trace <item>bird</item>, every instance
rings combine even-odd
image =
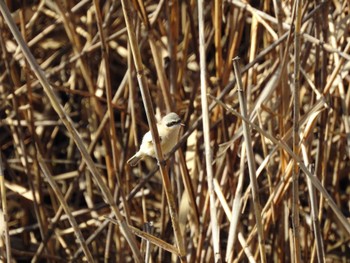
[[[157,127],[160,140],[160,144],[162,151],[163,155],[167,154],[171,151],[178,141],[178,137],[181,126],[185,126],[184,125],[177,113],[171,112],[163,117],[159,123],[157,123]],[[139,151],[126,162],[131,166],[136,166],[140,160],[147,156],[155,158],[155,148],[152,141],[152,136],[149,130],[143,137],[141,145]]]

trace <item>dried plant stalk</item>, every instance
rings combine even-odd
[[[295,21],[294,44],[294,73],[293,102],[293,150],[296,155],[299,155],[299,143],[300,141],[299,137],[299,133],[300,97],[300,39],[302,8],[302,1],[298,0],[295,3],[295,8],[296,16]],[[293,243],[294,241],[293,248],[294,262],[301,262],[299,223],[299,169],[298,164],[294,163],[293,171],[292,184],[292,207]]]
[[[255,161],[253,153],[252,143],[250,129],[248,123],[243,122],[243,132],[244,136],[247,155],[248,165],[250,178],[250,182],[253,200],[254,207],[254,211],[258,233],[259,242],[259,246],[260,256],[261,262],[266,262],[265,241],[263,229],[263,223],[261,213],[261,207],[256,176],[256,168]],[[240,105],[241,112],[243,117],[247,118],[247,106],[246,101],[244,97],[242,79],[237,57],[233,60],[233,64],[238,87],[238,93]]]
[[[12,19],[9,11],[7,7],[2,0],[1,0],[0,5],[1,11],[11,30],[16,40],[21,48],[29,63],[37,77],[40,81],[55,110],[71,135],[80,151],[83,157],[101,190],[102,193],[107,200],[114,212],[116,216],[120,222],[120,225],[130,245],[133,250],[135,257],[141,260],[141,256],[137,248],[136,242],[130,232],[119,210],[116,206],[112,196],[93,162],[84,145],[70,118],[65,113],[43,72],[25,43]],[[88,251],[84,251],[88,253]],[[90,258],[89,256],[86,257]]]
[[[186,262],[186,254],[182,236],[181,231],[179,226],[178,215],[175,204],[175,199],[172,191],[169,177],[166,169],[166,165],[161,149],[160,144],[160,140],[156,124],[154,112],[151,97],[148,88],[145,76],[140,53],[136,39],[134,28],[131,22],[130,12],[131,14],[130,6],[122,0],[123,10],[125,20],[127,27],[130,44],[138,77],[139,84],[149,125],[152,136],[152,140],[155,146],[155,151],[161,173],[165,191],[169,207],[170,216],[172,221],[174,232],[175,238],[179,251],[181,261]]]
[[[350,103],[349,76],[349,2],[344,0],[324,1],[246,1],[236,0],[207,2],[138,0],[130,1],[95,0],[61,1],[0,1],[6,3],[23,38],[19,47],[4,17],[0,15],[0,147],[3,172],[0,179],[2,199],[1,209],[7,211],[8,230],[2,238],[1,260],[41,262],[92,261],[117,262],[168,262],[172,261],[205,262],[260,262],[264,253],[267,261],[291,262],[302,261],[310,262],[347,261],[350,225],[347,219],[350,163],[349,108]],[[143,134],[154,126],[154,114],[160,117],[171,111],[178,113],[184,124],[178,143],[169,155],[157,159],[146,158],[134,169],[125,162],[138,148]],[[238,80],[232,69],[232,58],[240,56],[242,88],[246,97],[243,103],[237,93]],[[254,170],[259,192],[252,193],[249,170]],[[260,197],[261,223],[257,223],[255,206],[256,196]],[[38,65],[30,65],[20,46],[33,55]],[[250,143],[244,144],[247,131],[251,133]],[[144,230],[144,226],[153,224],[152,233]],[[236,111],[246,103],[246,113]],[[265,243],[258,242],[262,231]],[[123,2],[130,8],[125,13]]]
[[[8,212],[7,204],[6,191],[5,183],[3,171],[4,171],[1,154],[0,155],[0,182],[1,202],[1,231],[1,235],[5,236],[6,256],[6,262],[10,263],[12,258],[11,247],[9,231],[8,222],[9,217]]]
[[[204,1],[198,1],[198,14],[199,36],[200,66],[201,76],[201,103],[203,119],[204,143],[205,151],[206,171],[208,187],[210,202],[210,214],[212,234],[213,243],[214,251],[214,262],[221,262],[221,255],[219,243],[220,243],[220,233],[217,219],[216,202],[214,187],[214,178],[212,164],[212,152],[210,144],[210,130],[209,113],[207,97],[206,70],[205,52],[204,25],[204,16],[203,12],[204,6]]]

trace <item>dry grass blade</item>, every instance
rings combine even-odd
[[[315,190],[310,179],[308,178],[307,177],[307,182],[310,199],[311,209],[311,216],[313,228],[313,230],[315,234],[315,241],[317,254],[317,258],[319,263],[325,262],[324,250],[323,241],[321,235],[321,231],[318,219],[318,209],[316,197]],[[307,151],[305,144],[302,144],[301,147],[302,153],[304,160],[304,162],[307,167],[312,167],[309,163]],[[309,171],[312,173],[312,170]]]
[[[21,48],[26,58],[31,66],[33,71],[36,75],[40,81],[42,85],[54,108],[74,140],[97,183],[100,188],[102,193],[107,200],[114,212],[116,217],[121,221],[121,227],[134,253],[136,258],[141,258],[134,238],[130,233],[129,229],[115,204],[115,203],[111,194],[104,182],[96,167],[86,149],[83,143],[70,118],[66,114],[59,102],[49,83],[40,67],[37,63],[20,34],[16,26],[13,21],[9,11],[7,7],[2,0],[0,2],[1,7],[1,11],[19,45]]]
[[[254,213],[258,232],[259,244],[260,258],[261,262],[266,262],[265,241],[263,227],[263,223],[261,213],[261,207],[259,195],[258,191],[259,192],[256,175],[256,168],[254,156],[253,152],[251,135],[250,130],[249,123],[243,121],[243,132],[245,143],[247,155],[248,164],[253,203],[254,207]],[[238,93],[241,113],[244,118],[247,118],[247,105],[243,90],[242,78],[239,64],[238,62],[239,58],[235,57],[233,61],[233,65],[237,82],[238,88]]]
[[[155,151],[161,173],[169,209],[171,219],[175,237],[179,251],[181,261],[186,262],[186,252],[183,239],[180,228],[177,210],[175,204],[175,199],[171,187],[169,176],[167,171],[166,166],[160,145],[160,139],[157,128],[155,118],[152,102],[144,72],[141,56],[137,42],[133,24],[132,24],[130,15],[131,11],[130,6],[122,0],[123,11],[128,33],[130,45],[134,60],[135,66],[138,76],[139,84],[146,113],[152,137],[155,147]]]
[[[294,43],[294,71],[293,104],[293,152],[297,155],[299,155],[300,149],[299,144],[300,140],[299,137],[300,129],[299,125],[300,107],[300,62],[301,30],[302,12],[303,0],[298,0],[294,3],[296,7],[292,9],[296,14],[295,22]],[[297,164],[298,163],[294,163],[292,179],[292,205],[293,243],[293,250],[294,262],[301,263],[300,241],[299,224],[300,226],[299,211],[299,168]]]
[[[348,262],[350,227],[349,221],[350,165],[350,80],[349,1],[341,0],[296,1],[279,0],[263,1],[222,0],[214,1],[98,0],[52,1],[35,0],[19,1],[0,0],[2,10],[9,9],[11,13],[0,15],[0,143],[2,173],[0,177],[0,219],[4,218],[8,228],[0,237],[0,261],[27,262],[78,262],[92,260],[99,262],[235,262]],[[170,112],[177,112],[184,125],[180,130],[178,143],[164,157],[160,151],[165,139],[158,137],[154,123]],[[143,136],[151,129],[159,158],[143,158],[135,168],[126,163],[140,147]],[[236,77],[231,65],[234,57],[240,57],[241,77]],[[243,90],[245,99],[237,92]]]
[[[208,104],[207,98],[206,67],[206,59],[205,61],[206,53],[205,48],[204,25],[204,1],[200,0],[198,3],[198,14],[199,36],[200,65],[201,93],[201,103],[203,119],[204,144],[205,152],[206,171],[208,187],[210,202],[210,216],[211,222],[212,236],[214,251],[214,262],[221,262],[220,241],[220,234],[217,216],[216,202],[214,186],[214,180],[212,162],[212,150],[210,144],[210,122]]]
[[[68,217],[71,224],[74,230],[75,235],[76,235],[78,240],[81,245],[82,249],[84,253],[87,258],[88,262],[94,262],[94,260],[88,247],[85,241],[76,221],[69,208],[66,202],[62,193],[61,193],[59,188],[57,184],[54,180],[47,166],[44,161],[43,162],[42,156],[38,156],[38,160],[43,173],[45,177],[55,193],[55,194],[59,200],[63,208],[63,209]]]
[[[298,156],[292,151],[284,141],[280,141],[253,123],[248,119],[244,117],[234,110],[229,108],[220,101],[213,97],[211,98],[215,99],[221,106],[223,106],[229,111],[233,114],[249,124],[267,138],[271,140],[275,144],[284,149],[294,160],[300,167],[303,171],[309,178],[314,186],[319,190],[329,204],[348,233],[350,235],[350,225],[349,223],[332,198],[318,179],[312,175],[308,169]]]
[[[230,221],[230,225],[228,241],[225,259],[227,263],[228,262],[232,262],[234,245],[238,230],[237,230],[241,212],[241,208],[243,203],[242,196],[243,184],[245,165],[245,161],[246,151],[245,142],[243,142],[241,152],[241,158],[240,169],[239,178],[235,194],[235,198],[233,199],[232,210],[232,217]]]
[[[132,232],[138,236],[159,247],[174,254],[178,256],[182,256],[178,253],[178,249],[175,247],[171,245],[166,243],[162,240],[146,232],[144,232],[136,228],[131,228]],[[106,217],[107,220],[113,223],[118,225],[118,223],[116,220],[109,218]]]
[[[11,261],[12,256],[11,249],[10,237],[9,233],[8,220],[9,218],[7,205],[6,190],[4,176],[3,172],[4,170],[1,153],[0,154],[0,182],[1,202],[2,208],[0,211],[0,236],[4,235],[5,237],[6,255],[5,260],[6,258],[6,262],[10,263]]]

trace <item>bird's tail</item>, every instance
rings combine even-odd
[[[142,159],[143,156],[137,153],[135,155],[130,158],[127,162],[130,166],[136,166],[138,162]]]

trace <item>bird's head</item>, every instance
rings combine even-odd
[[[170,113],[163,117],[161,122],[166,126],[166,127],[171,128],[182,126],[185,124],[181,123],[181,119],[176,113],[172,112]]]

